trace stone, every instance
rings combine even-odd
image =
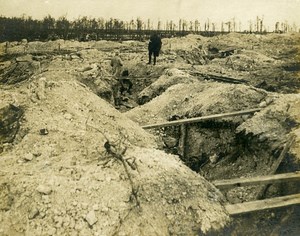
[[[39,101],[40,100],[45,100],[46,98],[45,92],[46,84],[46,79],[45,77],[41,77],[38,81],[37,84],[36,95]]]
[[[66,227],[70,225],[70,218],[67,214],[64,218],[63,222],[63,226]]]
[[[40,212],[39,217],[40,218],[42,219],[45,218],[46,214],[45,212]]]
[[[55,235],[56,231],[56,228],[52,227],[49,228],[47,233],[49,234],[47,235]]]
[[[43,202],[44,204],[48,204],[52,202],[51,201],[48,195],[44,195],[42,196]]]
[[[75,225],[75,220],[72,218],[71,218],[69,226],[70,229],[74,229]]]
[[[21,44],[27,44],[28,42],[29,41],[25,38],[21,40]]]
[[[32,161],[34,157],[32,153],[27,153],[24,157],[23,159],[26,161]]]
[[[33,219],[37,216],[39,215],[39,210],[35,207],[33,207],[29,212],[28,219]]]
[[[100,210],[99,209],[99,205],[98,204],[94,204],[93,206],[93,210],[96,211]]]
[[[16,61],[19,62],[31,62],[33,59],[32,55],[28,54],[27,55],[21,56],[16,58]]]
[[[81,205],[82,209],[86,210],[88,206],[88,204],[84,202],[85,203],[81,203]]]
[[[102,206],[101,212],[106,213],[109,211],[109,208],[104,206],[103,208]]]
[[[176,146],[177,146],[178,142],[179,141],[175,138],[171,137],[166,136],[168,137],[163,137],[163,141],[165,144],[167,148],[172,148]]]
[[[88,222],[89,226],[93,226],[98,220],[95,214],[95,212],[96,211],[92,210],[85,216],[85,220]]]
[[[168,220],[172,220],[174,217],[175,216],[171,214],[167,214],[166,216]]]
[[[64,116],[65,119],[70,120],[72,119],[72,115],[68,113],[65,113]]]
[[[39,185],[36,190],[40,193],[42,194],[49,195],[52,191],[52,190],[49,186],[43,185]]]
[[[209,159],[212,164],[213,164],[217,163],[218,159],[218,158],[217,154],[214,154],[210,156]]]
[[[267,106],[268,105],[266,101],[264,101],[260,103],[259,106],[261,108],[263,108]]]
[[[41,134],[39,135],[48,135],[49,132],[48,131],[46,128],[42,128],[44,129],[40,129],[39,133]]]

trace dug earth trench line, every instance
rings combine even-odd
[[[55,71],[50,68],[47,72],[17,87],[7,88],[0,93],[1,101],[7,101],[23,108],[24,113],[20,121],[20,128],[13,141],[2,151],[0,161],[1,166],[0,195],[2,200],[0,212],[0,234],[15,235],[19,234],[48,235],[80,234],[89,235],[102,234],[106,235],[119,234],[142,235],[166,235],[183,233],[188,235],[222,230],[231,221],[222,204],[224,199],[221,193],[203,178],[190,170],[177,157],[156,149],[157,145],[155,138],[119,112],[72,77],[72,69]],[[121,152],[121,163],[107,156],[107,137],[111,144],[118,143],[123,136],[122,146],[126,148],[126,152]],[[131,184],[139,186],[138,191]]]

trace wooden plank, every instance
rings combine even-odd
[[[295,195],[290,195],[281,197],[271,198],[272,199],[259,200],[255,201],[236,204],[231,204],[225,205],[225,209],[227,210],[230,215],[236,215],[259,211],[264,210],[279,208],[294,205],[300,204],[300,194],[293,194]]]
[[[229,117],[234,116],[249,114],[257,112],[261,110],[261,108],[256,108],[247,110],[232,112],[228,113],[216,114],[207,116],[191,118],[187,119],[176,120],[172,121],[155,124],[153,124],[142,126],[142,128],[147,129],[155,128],[159,128],[163,127],[179,125],[191,123],[194,123],[206,120],[221,118]]]
[[[295,135],[291,135],[288,139],[285,145],[285,146],[280,154],[280,155],[276,161],[275,161],[271,167],[271,169],[269,173],[269,175],[275,174],[280,164],[283,160],[286,155],[286,154],[294,142],[295,140]],[[266,186],[262,186],[258,191],[258,195],[257,193],[256,199],[263,199],[265,193],[270,185],[264,185]]]
[[[194,76],[200,76],[204,78],[205,79],[209,80],[213,80],[227,83],[240,84],[245,83],[249,83],[248,81],[241,79],[239,79],[228,77],[223,76],[214,74],[208,74],[195,71],[193,71],[189,73]]]
[[[300,171],[297,171],[297,172],[281,174],[265,176],[260,176],[245,178],[228,179],[222,180],[217,180],[212,182],[216,187],[222,189],[226,189],[234,187],[240,187],[258,184],[270,184],[294,181],[300,181]]]

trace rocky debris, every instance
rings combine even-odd
[[[42,77],[36,80],[32,81],[28,87],[30,91],[30,93],[29,95],[32,102],[37,102],[40,100],[45,100],[46,98],[46,90],[53,85],[48,84],[47,82],[47,78],[43,77]]]
[[[35,189],[40,193],[46,195],[47,195],[51,194],[52,190],[53,189],[49,186],[45,185],[40,185]]]
[[[92,227],[98,220],[97,218],[94,210],[90,210],[92,211],[89,211],[87,215],[85,216],[85,220],[87,221],[90,227]]]
[[[48,129],[46,128],[42,128],[42,130],[41,128],[39,132],[40,134],[41,135],[48,135],[49,133]]]
[[[31,220],[35,218],[39,215],[40,212],[39,211],[36,207],[32,207],[34,208],[31,208],[28,215],[28,219]]]
[[[18,99],[26,104],[26,118],[22,124],[23,128],[29,130],[28,134],[9,152],[0,158],[1,166],[10,171],[0,180],[5,181],[9,179],[13,172],[19,172],[12,180],[16,191],[21,193],[14,198],[14,208],[10,210],[8,216],[0,224],[6,233],[10,231],[1,225],[11,226],[11,222],[20,221],[20,231],[41,235],[54,227],[57,231],[51,230],[51,234],[58,235],[79,231],[87,235],[92,235],[98,232],[107,235],[112,235],[115,231],[138,234],[152,234],[167,235],[168,230],[180,220],[180,229],[173,229],[173,232],[195,232],[200,228],[204,233],[214,229],[219,230],[230,221],[221,204],[222,196],[216,192],[217,202],[208,201],[205,193],[207,189],[212,187],[206,181],[183,165],[176,156],[171,156],[155,149],[157,145],[155,138],[115,109],[109,104],[94,94],[74,78],[64,76],[64,72],[54,72],[50,71],[44,73],[46,98],[35,103],[28,101],[27,94],[17,93]],[[118,159],[112,158],[103,146],[107,141],[114,143],[116,151],[125,147],[127,152],[120,151],[124,165]],[[186,215],[185,210],[191,205],[203,205],[205,211],[198,214],[196,218],[192,215]],[[19,163],[18,159],[29,153],[39,157],[30,161]],[[141,206],[145,211],[140,212],[134,201],[133,194],[137,195]],[[42,137],[39,133],[40,127],[47,127],[49,135]],[[27,212],[26,220],[16,216],[17,212]],[[7,160],[17,163],[12,170]],[[31,211],[33,200],[38,211]],[[132,188],[128,175],[135,186],[140,186],[140,188]],[[63,77],[69,80],[59,81],[55,78]],[[19,89],[27,89],[30,94],[31,90],[25,85]],[[180,206],[178,211],[174,208],[174,204]],[[156,227],[147,227],[149,222]],[[62,218],[56,222],[52,221],[58,217]],[[191,192],[190,196],[181,194]],[[161,204],[165,204],[163,208],[158,208]],[[168,212],[168,218],[164,212]],[[70,219],[65,219],[68,215]]]
[[[165,144],[167,148],[173,148],[177,146],[178,145],[178,141],[177,138],[172,137],[168,136],[162,138],[164,143]]]
[[[28,55],[18,57],[16,58],[16,62],[32,62],[33,60],[33,56],[30,54],[26,54]]]
[[[22,158],[26,161],[32,161],[34,157],[35,156],[31,153],[28,153]]]

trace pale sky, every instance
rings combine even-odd
[[[163,21],[168,20],[173,20],[176,22],[181,18],[188,20],[199,20],[203,22],[209,18],[211,21],[219,23],[222,21],[227,21],[235,17],[237,21],[241,21],[243,29],[248,24],[249,20],[255,21],[256,16],[263,17],[265,24],[273,28],[276,21],[287,21],[291,24],[295,22],[300,27],[300,0],[0,0],[0,15],[5,16],[20,16],[23,14],[30,16],[36,19],[40,19],[49,14],[54,17],[67,16],[68,19],[72,20],[81,16],[89,16],[97,18],[102,17],[106,19],[111,17],[123,20],[135,19],[140,16],[143,20],[149,19],[156,21],[159,19]]]

